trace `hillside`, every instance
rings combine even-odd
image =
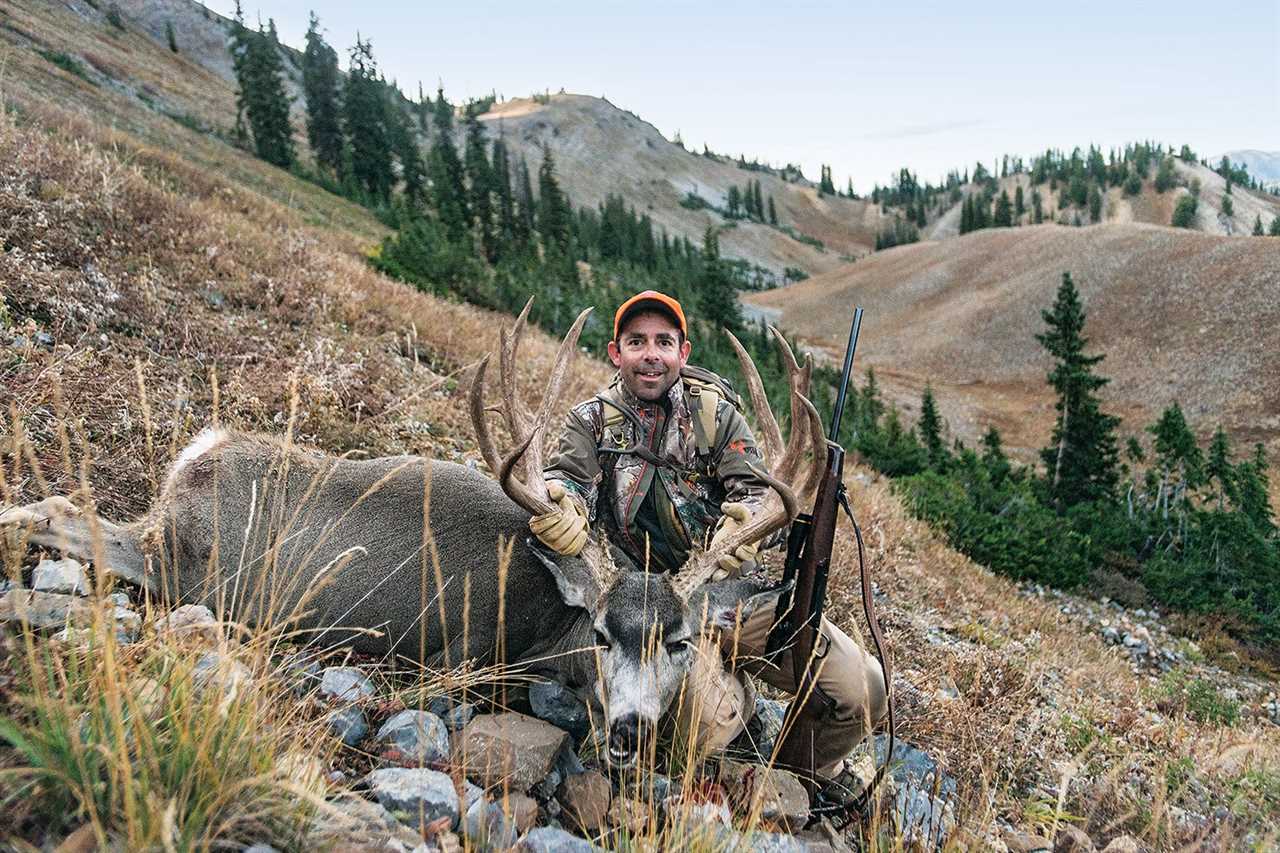
[[[668,141],[651,125],[601,99],[586,95],[551,95],[545,104],[521,98],[499,104],[482,119],[492,136],[503,132],[517,159],[523,155],[536,173],[544,143],[550,147],[565,189],[575,206],[597,206],[610,194],[620,194],[639,211],[649,213],[657,226],[700,245],[707,225],[724,229],[719,240],[723,255],[763,267],[781,278],[789,267],[813,274],[836,268],[848,258],[871,251],[882,215],[869,203],[831,196],[819,197],[815,187],[695,155]],[[125,123],[140,132],[138,113],[152,111],[213,136],[228,136],[235,117],[235,79],[226,45],[229,21],[190,0],[127,0],[119,5],[127,28],[123,33],[104,25],[104,13],[82,0],[60,7],[32,2],[0,2],[7,23],[0,35],[18,50],[18,64],[32,73],[15,88],[18,99],[54,87],[89,108],[98,89],[108,90]],[[689,210],[679,204],[690,191],[723,210],[730,185],[742,186],[759,179],[764,197],[774,196],[780,226],[793,229],[796,237],[765,224],[730,220],[711,209]],[[286,47],[284,67],[292,105],[296,144],[305,151],[305,120],[297,52]],[[38,54],[40,50],[67,58],[79,72],[70,72]],[[180,51],[176,55],[164,47],[166,25],[172,23]],[[801,235],[823,242],[821,249],[795,238]],[[465,129],[457,127],[459,146]]]
[[[720,246],[726,256],[745,259],[780,273],[789,265],[813,273],[834,269],[850,257],[871,251],[882,218],[877,208],[866,201],[828,195],[820,197],[815,187],[807,183],[793,183],[763,172],[742,170],[732,161],[720,162],[692,153],[666,140],[652,125],[602,99],[581,95],[551,95],[546,103],[525,99],[508,100],[481,117],[491,136],[502,133],[510,146],[533,165],[541,161],[542,145],[550,147],[567,191],[576,204],[597,205],[610,193],[620,194],[639,210],[650,213],[657,225],[697,243],[707,226],[725,227],[726,218],[712,210],[689,210],[679,204],[691,192],[723,210],[730,187],[759,180],[764,198],[774,197],[780,224],[823,242],[823,252],[767,225],[740,220],[721,233]]]
[[[924,382],[932,382],[952,431],[972,445],[990,423],[997,426],[1011,446],[1025,452],[1044,445],[1055,416],[1052,397],[1043,379],[1049,364],[1034,337],[1064,271],[1071,271],[1088,313],[1091,349],[1108,355],[1099,369],[1113,380],[1103,393],[1108,405],[1132,431],[1148,424],[1170,401],[1179,400],[1192,423],[1203,433],[1222,423],[1237,442],[1263,441],[1274,454],[1280,447],[1280,239],[1224,237],[1148,225],[1118,223],[1077,228],[1047,225],[977,231],[961,237],[924,242],[881,252],[838,270],[782,289],[750,296],[748,304],[768,311],[803,340],[833,352],[844,346],[849,314],[856,303],[868,310],[858,357],[863,367],[874,367],[893,398],[908,411],[916,411]]]
[[[1154,186],[1154,173],[1142,182],[1141,192],[1127,196],[1122,187],[1112,185],[1104,192],[1101,223],[1142,223],[1154,225],[1169,225],[1178,199],[1189,192],[1188,187],[1197,180],[1201,187],[1196,219],[1191,228],[1208,234],[1231,235],[1249,235],[1258,216],[1265,230],[1280,213],[1280,197],[1235,186],[1232,190],[1232,216],[1223,214],[1223,199],[1226,187],[1224,178],[1202,164],[1175,159],[1175,174],[1180,185],[1161,193]],[[1057,204],[1062,191],[1050,192],[1048,182],[1034,187],[1029,174],[1021,173],[997,179],[996,196],[1003,189],[1013,200],[1018,187],[1022,188],[1028,211],[1021,218],[1021,225],[1032,223],[1030,211],[1032,192],[1037,189],[1044,199],[1044,217],[1046,222],[1054,221],[1070,225],[1079,217],[1088,223],[1088,210],[1060,210]],[[930,221],[923,234],[926,239],[939,240],[960,235],[961,202],[947,208]],[[964,190],[971,193],[975,188],[970,184]]]

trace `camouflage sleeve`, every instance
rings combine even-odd
[[[718,419],[715,462],[717,475],[725,490],[727,501],[744,503],[752,514],[759,512],[763,505],[769,486],[750,469],[750,464],[763,469],[764,462],[753,435],[744,417],[731,403],[721,400],[720,405],[721,415]]]
[[[585,506],[589,520],[595,521],[596,508],[602,476],[597,453],[599,437],[594,425],[599,421],[589,403],[573,409],[568,413],[555,450],[544,469],[544,478],[548,480],[559,480],[565,487],[567,492],[573,495]]]

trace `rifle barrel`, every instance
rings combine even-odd
[[[831,442],[839,442],[839,429],[847,397],[847,390],[862,319],[863,311],[862,307],[856,307],[852,322],[837,396],[828,437]]]

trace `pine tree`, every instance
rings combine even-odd
[[[405,197],[413,204],[420,204],[426,196],[426,171],[415,129],[416,123],[404,107],[405,100],[397,88],[385,85],[384,92],[387,100],[385,110],[387,121],[388,136],[392,150],[400,164],[400,173]]]
[[[1038,190],[1033,190],[1032,195],[1032,220],[1034,224],[1042,224],[1044,219],[1043,210],[1043,202],[1041,194]]]
[[[1227,437],[1220,424],[1216,430],[1210,444],[1205,467],[1205,478],[1210,485],[1217,484],[1216,493],[1218,509],[1223,511],[1226,498],[1235,501],[1237,497],[1235,478],[1235,470],[1230,461],[1229,456],[1230,449]]]
[[[775,198],[771,195],[768,200],[768,211],[769,223],[774,226],[778,226],[778,219],[774,199]],[[1280,221],[1280,217],[1277,217],[1277,221]]]
[[[743,324],[735,286],[721,259],[715,229],[709,225],[705,231],[702,256],[703,268],[698,284],[701,312],[714,330],[726,329],[738,336],[742,333]]]
[[[1025,211],[1024,192],[1020,183],[1016,188],[1015,194],[1014,205],[1015,221],[1020,224]]]
[[[1095,223],[1100,222],[1102,213],[1103,199],[1100,191],[1098,185],[1094,184],[1090,189],[1088,201],[1091,222]]]
[[[999,487],[1008,477],[1012,470],[1012,466],[1003,450],[1002,439],[996,427],[991,425],[981,439],[983,450],[981,458],[987,469],[993,486]]]
[[[308,140],[318,166],[337,175],[341,169],[343,141],[339,113],[339,82],[338,59],[336,51],[324,41],[319,28],[319,20],[313,11],[310,18],[302,64],[303,90],[306,103]]]
[[[1280,215],[1273,216],[1268,231],[1268,236],[1280,237]]]
[[[517,205],[516,228],[516,241],[522,248],[527,249],[532,246],[532,239],[536,226],[535,216],[536,206],[532,189],[532,183],[527,161],[522,157],[519,165],[516,200]]]
[[[739,187],[735,185],[731,185],[727,194],[727,213],[730,218],[740,218],[741,194]]]
[[[166,20],[165,25],[166,38],[169,49],[175,54],[180,52],[176,39],[174,28],[171,20]]]
[[[453,107],[445,98],[442,87],[438,87],[433,117],[434,138],[429,157],[428,173],[431,181],[432,198],[441,224],[452,241],[463,242],[469,238],[470,226],[463,166],[454,142],[453,125]]]
[[[996,227],[1008,227],[1012,225],[1012,210],[1007,191],[1002,190],[997,201],[992,225]]]
[[[1260,214],[1256,214],[1255,221],[1252,231],[1252,236],[1264,236],[1264,231]]]
[[[919,427],[922,442],[927,452],[929,468],[938,471],[943,471],[950,456],[941,436],[941,419],[937,410],[934,396],[930,384],[926,384],[922,397]]]
[[[1088,339],[1083,336],[1086,315],[1069,273],[1064,273],[1053,308],[1041,313],[1049,330],[1035,337],[1055,360],[1054,368],[1048,375],[1048,381],[1057,394],[1057,415],[1051,445],[1040,452],[1047,469],[1047,485],[1052,502],[1062,509],[1078,503],[1111,497],[1118,479],[1117,465],[1118,453],[1115,432],[1120,419],[1101,412],[1097,391],[1110,381],[1097,375],[1093,369],[1105,357],[1084,355]]]
[[[820,195],[827,194],[836,195],[836,190],[832,180],[831,167],[824,164],[821,168],[821,176],[818,191]]]
[[[1172,157],[1166,157],[1161,160],[1154,183],[1154,187],[1158,193],[1163,193],[1173,187],[1176,181]]]
[[[543,145],[543,161],[538,174],[538,229],[548,256],[558,259],[566,264],[572,261],[572,211],[555,175],[554,161],[549,146]]]
[[[494,142],[492,148],[491,180],[494,192],[497,198],[500,247],[504,246],[514,238],[516,231],[514,198],[511,177],[511,167],[504,138],[500,135]]]
[[[1232,199],[1229,195],[1223,195],[1221,203],[1221,213],[1228,218],[1234,216],[1234,207]]]
[[[754,183],[753,198],[755,215],[757,219],[763,220],[765,215],[762,197],[762,190],[760,181],[756,180]]]
[[[358,189],[375,201],[388,200],[394,182],[391,132],[388,126],[387,103],[369,41],[362,40],[357,33],[356,45],[350,49],[349,69],[342,106],[343,127],[350,146],[350,177]]]
[[[494,183],[493,171],[488,158],[484,129],[473,112],[469,112],[466,121],[466,139],[464,157],[465,170],[468,182],[468,199],[473,220],[479,231],[481,245],[487,259],[492,262],[496,259],[498,250],[492,202]]]
[[[238,86],[237,103],[248,122],[257,156],[275,165],[287,168],[294,162],[292,128],[289,119],[289,99],[284,88],[283,69],[276,40],[260,25],[257,33],[251,32],[239,22],[233,27],[232,50]]]

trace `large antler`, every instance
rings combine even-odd
[[[489,429],[484,402],[485,375],[489,360],[488,355],[476,366],[469,399],[470,414],[481,454],[509,497],[520,506],[536,516],[555,509],[548,499],[542,473],[544,465],[544,436],[548,420],[567,379],[569,363],[584,324],[592,309],[588,308],[581,312],[561,342],[541,400],[535,412],[531,413],[519,398],[515,374],[519,344],[532,302],[531,297],[510,331],[501,332],[499,383],[502,401],[498,408],[511,434],[514,448],[503,460],[500,456]],[[525,464],[523,481],[514,473],[521,460]]]
[[[799,505],[795,492],[790,484],[799,477],[807,440],[814,450],[801,495],[810,490],[820,477],[826,460],[826,446],[820,418],[807,396],[812,366],[811,358],[802,369],[781,333],[771,328],[789,378],[791,405],[791,431],[784,450],[780,429],[753,361],[735,337],[728,333],[746,381],[767,463],[772,470],[768,472],[752,467],[756,474],[770,486],[771,492],[761,510],[746,524],[717,544],[715,548],[695,557],[681,569],[674,582],[676,591],[686,598],[710,579],[721,556],[731,553],[743,545],[759,541],[785,526],[797,514]]]

